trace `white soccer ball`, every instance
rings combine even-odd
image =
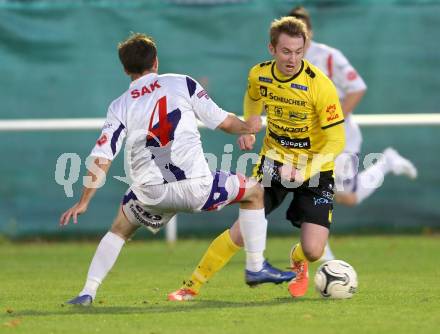
[[[356,291],[358,286],[357,274],[351,265],[341,260],[332,260],[324,263],[318,268],[314,278],[316,290],[324,297],[329,298],[342,299],[351,298]]]

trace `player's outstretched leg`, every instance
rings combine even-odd
[[[140,226],[136,226],[128,222],[120,209],[119,212],[111,229],[101,240],[98,246],[89,268],[86,282],[83,289],[78,296],[68,301],[67,304],[75,305],[88,306],[92,304],[97,292],[97,290],[115,263],[125,242],[136,230]]]
[[[242,248],[232,240],[229,228],[216,238],[210,245],[193,272],[190,279],[186,280],[181,288],[173,292],[168,295],[168,300],[173,301],[186,301],[191,300],[198,295],[201,288],[215,273],[221,270],[226,263]]]
[[[199,293],[203,285],[216,273],[221,270],[240,249],[243,245],[243,240],[241,236],[239,221],[236,221],[230,230],[225,231],[213,241],[194,270],[190,279],[185,281],[182,287],[168,295],[168,300],[173,301],[186,301],[194,299]],[[249,274],[245,276],[246,283],[252,286],[264,283],[275,283],[277,284],[290,281],[295,276],[291,271],[284,272],[272,267],[266,260],[263,264],[261,271],[255,272],[249,271]]]
[[[375,180],[380,176],[384,176],[391,172],[396,175],[404,175],[414,180],[417,176],[417,169],[410,161],[402,157],[397,151],[392,148],[388,148],[383,151],[383,156],[376,162],[360,173],[358,175],[357,187],[355,193],[355,204],[360,204],[366,199],[374,193],[378,186],[370,186],[371,180]]]
[[[250,286],[255,286],[264,283],[273,283],[278,284],[286,281],[290,281],[296,275],[292,272],[285,272],[271,266],[264,258],[263,253],[265,249],[266,241],[267,220],[265,219],[264,204],[264,191],[260,184],[256,182],[255,186],[247,188],[244,196],[240,204],[239,217],[238,221],[246,252],[246,259],[245,282]]]
[[[239,214],[239,220],[234,223],[230,230],[226,231],[219,236],[212,242],[194,271],[190,279],[186,281],[182,287],[168,295],[168,300],[175,301],[185,301],[193,299],[197,296],[201,287],[233,257],[246,242],[241,235],[251,233],[251,237],[247,236],[248,244],[245,248],[247,251],[245,277],[250,277],[244,279],[251,285],[257,285],[263,283],[280,283],[286,281],[290,281],[294,276],[293,272],[283,272],[269,265],[265,260],[263,254],[265,248],[266,230],[267,222],[264,216],[263,201],[264,192],[260,185],[256,183],[253,187],[247,187],[243,196],[239,200],[242,204]],[[240,221],[244,221],[245,230],[242,234]]]

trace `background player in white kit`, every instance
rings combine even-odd
[[[309,32],[309,44],[306,49],[305,58],[324,72],[333,82],[337,89],[345,119],[346,145],[343,152],[337,158],[335,162],[335,184],[336,188],[335,201],[347,206],[354,206],[359,204],[368,197],[377,189],[369,180],[377,179],[377,175],[385,175],[390,172],[396,175],[405,175],[412,179],[417,178],[417,171],[414,165],[408,160],[404,158],[393,148],[386,148],[383,152],[383,156],[375,163],[358,174],[359,157],[362,141],[362,135],[358,125],[351,116],[352,112],[360,102],[367,88],[366,84],[341,51],[324,44],[314,42],[311,18],[305,7],[300,6],[291,10],[289,15],[302,20],[306,25]],[[321,260],[328,260],[335,259],[328,245]]]
[[[144,34],[134,34],[118,46],[120,61],[132,81],[128,90],[111,103],[101,135],[91,153],[96,159],[94,166],[88,170],[89,184],[85,186],[80,201],[60,216],[60,225],[67,225],[72,217],[77,224],[77,216],[85,212],[97,188],[104,182],[111,163],[121,149],[123,141],[126,136],[126,159],[133,182],[124,197],[116,218],[110,230],[101,240],[90,266],[86,283],[79,295],[68,302],[72,304],[89,305],[93,302],[98,288],[114,264],[124,243],[142,224],[155,233],[161,228],[178,212],[195,212],[217,210],[230,203],[240,202],[239,218],[246,249],[246,277],[252,277],[256,284],[269,282],[278,283],[291,280],[295,275],[290,272],[283,272],[271,266],[264,259],[267,223],[264,213],[263,190],[260,184],[236,174],[219,171],[211,173],[204,155],[197,126],[197,118],[211,129],[218,128],[228,133],[239,134],[256,133],[262,125],[258,122],[246,123],[218,107],[196,81],[185,75],[171,74],[157,75],[158,63],[155,42]]]

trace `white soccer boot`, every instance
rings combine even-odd
[[[417,170],[413,163],[407,159],[403,157],[393,148],[389,147],[383,151],[385,158],[387,163],[390,167],[391,172],[396,175],[404,175],[412,179],[417,179]]]

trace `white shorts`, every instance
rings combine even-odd
[[[335,191],[338,192],[352,193],[356,191],[357,187],[357,179],[359,164],[359,157],[357,153],[342,152],[335,160]]]
[[[123,198],[122,205],[122,210],[129,222],[139,226],[143,225],[154,233],[156,233],[171,220],[174,215],[179,212],[195,212],[219,210],[229,204],[240,201],[244,194],[246,185],[246,179],[241,175],[229,172],[217,171],[211,175],[195,179],[188,179],[171,183],[139,187],[133,186],[128,189]]]

